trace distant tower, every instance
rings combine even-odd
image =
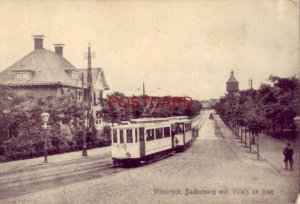
[[[234,76],[234,72],[232,71],[231,70],[231,74],[229,79],[226,84],[226,87],[228,94],[235,94],[239,92],[239,83]]]

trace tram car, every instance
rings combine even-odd
[[[191,122],[187,117],[183,116],[178,116],[180,117],[175,117],[169,118],[171,124],[172,132],[175,136],[174,140],[175,140],[176,147],[175,147],[177,151],[183,150],[187,147],[191,145],[193,141],[192,126]]]
[[[137,165],[142,161],[146,161],[150,160],[157,155],[174,151],[183,150],[192,143],[191,121],[186,118],[144,118],[140,119],[135,119],[118,125],[112,128],[112,143],[111,147],[112,153],[112,158],[114,165],[122,164]]]

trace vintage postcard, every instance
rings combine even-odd
[[[43,203],[47,204],[100,203],[129,203],[148,204],[155,203],[222,204],[270,203],[275,204],[300,203],[300,85],[299,0],[184,0],[138,1],[60,0],[41,1],[37,0],[0,0],[0,203]]]

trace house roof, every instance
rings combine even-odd
[[[39,85],[60,84],[77,87],[81,87],[81,79],[75,80],[70,77],[66,71],[68,70],[72,70],[76,71],[77,69],[67,60],[63,57],[49,50],[43,49],[36,49],[0,73],[0,84],[5,85],[18,86]],[[16,80],[15,72],[21,72],[24,71],[30,72],[32,76],[31,76],[29,80]]]
[[[106,80],[103,69],[101,68],[92,68],[92,80],[93,88],[95,89],[108,90],[109,88],[109,87]],[[88,69],[78,69],[79,73],[83,73],[84,83],[86,86],[87,84],[87,73]]]
[[[231,70],[231,75],[228,81],[227,80],[227,84],[229,82],[238,82],[234,76],[234,72],[232,71]]]

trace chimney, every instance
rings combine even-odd
[[[33,35],[34,41],[34,47],[35,51],[37,49],[43,49],[43,38],[46,36],[40,35]]]
[[[55,49],[55,53],[60,56],[63,57],[63,48],[64,44],[53,44]]]

